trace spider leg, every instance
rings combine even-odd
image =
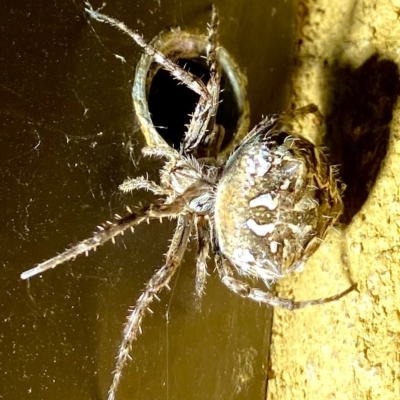
[[[189,72],[185,70],[167,58],[160,52],[144,40],[142,36],[134,32],[123,23],[113,18],[94,10],[89,2],[85,2],[86,6],[85,10],[90,17],[100,22],[106,23],[118,29],[129,36],[140,46],[144,49],[144,51],[166,70],[175,78],[199,95],[201,99],[208,100],[210,95],[203,82],[198,78]]]
[[[203,216],[199,216],[195,222],[196,233],[198,244],[198,248],[196,262],[196,275],[195,288],[196,294],[200,299],[204,291],[206,282],[207,274],[207,258],[209,254],[210,244],[210,235],[208,227],[207,222]]]
[[[179,153],[173,148],[169,146],[166,146],[158,145],[156,146],[147,146],[142,149],[142,153],[144,156],[151,157],[155,157],[166,158],[170,160],[171,161],[175,161],[179,159],[180,157]]]
[[[224,133],[221,129],[214,132],[215,118],[216,113],[219,103],[219,98],[221,74],[220,68],[216,56],[216,41],[218,21],[218,14],[215,6],[213,6],[211,23],[208,30],[207,60],[210,70],[210,79],[206,86],[201,80],[166,57],[160,52],[144,40],[142,36],[134,32],[123,23],[113,18],[94,10],[88,2],[84,3],[88,6],[85,9],[89,16],[97,21],[106,23],[118,29],[132,38],[151,57],[174,77],[200,96],[199,101],[192,116],[190,124],[183,143],[183,148],[186,153],[191,153],[198,147],[199,143],[207,141],[206,136],[211,134],[217,132],[219,136]],[[215,146],[219,151],[218,144],[222,139],[217,140]],[[205,144],[204,148],[208,148]]]
[[[210,95],[209,99],[200,98],[190,122],[189,127],[184,140],[184,148],[185,152],[193,152],[202,142],[204,148],[208,150],[207,141],[209,141],[208,135],[217,135],[217,140],[214,140],[214,149],[208,156],[216,156],[219,150],[220,145],[217,144],[222,142],[224,131],[215,128],[215,120],[219,102],[221,74],[221,70],[218,62],[216,53],[217,41],[217,28],[219,23],[218,12],[213,4],[211,22],[208,27],[208,42],[206,50],[207,54],[207,61],[210,71],[210,77],[207,85],[207,89]]]
[[[155,182],[147,180],[144,176],[141,177],[126,179],[123,183],[119,185],[119,188],[122,192],[127,193],[131,192],[135,190],[141,189],[149,191],[157,195],[165,195],[166,191],[160,186],[155,183]]]
[[[312,113],[322,121],[324,121],[324,118],[317,105],[311,103],[307,105],[296,109],[291,111],[286,111],[283,115],[283,116],[287,116],[292,119],[297,117],[299,116],[303,116]]]
[[[122,375],[123,368],[128,358],[133,342],[141,331],[141,326],[142,320],[150,304],[161,290],[167,287],[170,280],[172,278],[180,264],[184,254],[191,231],[192,221],[192,217],[187,215],[178,217],[177,227],[167,254],[164,266],[159,269],[148,282],[143,292],[138,299],[134,308],[130,310],[125,327],[123,335],[123,340],[119,348],[115,370],[113,374],[113,380],[108,393],[108,400],[114,400]]]
[[[208,27],[207,63],[208,63],[210,70],[210,78],[207,84],[207,88],[211,94],[212,100],[212,107],[210,111],[210,120],[207,125],[212,128],[202,140],[207,141],[209,135],[210,136],[209,145],[205,147],[209,150],[207,156],[210,157],[216,157],[220,150],[225,132],[224,127],[216,125],[216,116],[219,104],[221,76],[221,69],[218,63],[217,56],[217,39],[219,19],[218,15],[218,11],[215,5],[212,5],[212,14],[211,23]]]
[[[207,150],[206,153],[206,157],[211,158],[216,158],[218,154],[220,151],[225,134],[225,130],[223,126],[221,125],[214,124],[214,128],[213,129],[204,139],[204,146]]]
[[[255,301],[264,303],[270,306],[276,306],[290,310],[299,309],[308,306],[322,304],[338,300],[356,288],[354,284],[344,291],[333,296],[314,300],[302,301],[296,301],[275,296],[270,293],[265,292],[257,288],[253,288],[248,284],[235,278],[232,268],[228,260],[225,259],[221,254],[217,253],[215,258],[218,271],[222,282],[232,291],[242,297],[251,299]]]
[[[308,114],[314,114],[321,125],[325,120],[317,105],[311,103],[307,105],[293,110],[286,111],[279,116],[278,115],[278,120],[284,124],[288,124],[290,128],[293,120],[299,117],[302,117]]]
[[[108,241],[113,240],[117,236],[124,233],[125,230],[132,228],[147,220],[155,218],[176,217],[182,210],[182,205],[177,203],[173,204],[164,204],[162,203],[145,207],[138,211],[130,214],[125,217],[121,218],[98,227],[99,230],[90,238],[84,240],[73,246],[56,256],[39,264],[35,267],[26,271],[21,274],[21,279],[27,279],[42,273],[76,257],[81,254],[94,250]]]

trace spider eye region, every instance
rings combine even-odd
[[[267,282],[273,281],[298,268],[316,251],[326,234],[328,228],[334,224],[342,210],[342,202],[335,178],[324,154],[309,141],[301,137],[269,126],[260,130],[248,140],[244,140],[228,162],[217,188],[215,202],[215,221],[216,237],[221,251],[237,269],[239,273],[260,278]]]

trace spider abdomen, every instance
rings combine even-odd
[[[267,281],[277,279],[299,267],[315,252],[325,235],[327,230],[335,221],[342,210],[342,203],[336,181],[323,153],[309,141],[276,128],[276,120],[265,124],[260,124],[231,157],[227,164],[217,189],[215,204],[215,223],[217,240],[222,253],[235,265],[239,273],[251,275]]]

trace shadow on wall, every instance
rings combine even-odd
[[[367,198],[374,184],[382,162],[387,152],[393,111],[399,92],[399,72],[398,67],[393,61],[381,58],[376,53],[366,61],[363,65],[356,69],[350,66],[337,63],[329,68],[327,79],[331,84],[332,91],[328,94],[325,107],[327,132],[325,145],[330,149],[330,163],[339,165],[341,179],[347,186],[344,196],[345,211],[341,221],[347,225],[356,213],[360,210]]]

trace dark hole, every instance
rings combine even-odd
[[[190,114],[192,114],[199,99],[198,95],[188,88],[172,78],[168,72],[160,68],[152,80],[150,88],[148,101],[149,109],[154,125],[159,133],[166,141],[170,145],[179,150],[183,139],[187,129],[186,127],[190,122]],[[221,89],[223,89],[220,95],[221,102],[218,109],[217,116],[217,124],[222,125],[225,129],[225,137],[222,145],[222,149],[226,147],[232,139],[236,131],[238,122],[239,112],[238,106],[231,85],[223,72],[221,82]],[[209,76],[209,71],[204,61],[200,59],[177,59],[177,64],[189,71],[207,83]]]
[[[390,123],[399,92],[399,71],[397,66],[393,61],[382,59],[378,55],[374,55],[360,67],[355,69],[347,65],[333,65],[330,70],[330,79],[332,83],[332,92],[328,100],[328,112],[326,117],[327,127],[327,144],[330,150],[332,163],[339,165],[341,178],[347,186],[344,196],[345,211],[341,222],[349,223],[354,215],[359,211],[366,200],[379,172],[381,164],[386,154],[390,135]]]

